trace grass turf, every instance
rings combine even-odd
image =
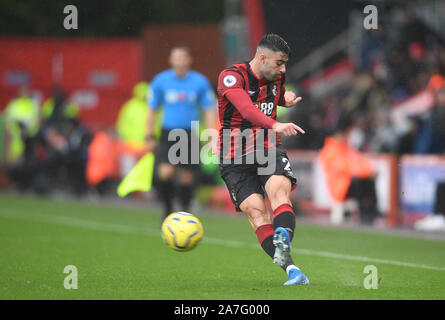
[[[229,299],[244,300],[269,299],[274,300],[293,299],[445,299],[445,241],[425,239],[366,231],[297,224],[293,246],[293,259],[311,281],[310,286],[282,286],[287,276],[261,249],[246,218],[201,213],[197,215],[203,223],[205,234],[203,241],[192,251],[184,253],[172,251],[162,241],[159,230],[160,214],[156,209],[98,204],[62,200],[58,201],[13,195],[0,195],[0,299],[159,299],[163,300],[192,299]],[[363,272],[365,265],[375,265],[378,269],[379,285],[377,290],[368,290],[362,285],[366,276]],[[66,290],[63,285],[66,275],[63,268],[68,265],[75,265],[78,271],[78,290]]]

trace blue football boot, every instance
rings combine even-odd
[[[296,268],[292,268],[289,272],[289,280],[284,283],[284,285],[309,285],[309,281],[305,275],[298,269]]]
[[[281,227],[275,229],[273,237],[273,243],[275,247],[275,251],[273,259],[274,263],[282,267],[283,267],[289,258],[290,254],[291,247],[289,234],[288,234],[287,230]]]

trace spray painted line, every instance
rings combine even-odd
[[[102,222],[63,216],[50,215],[38,213],[28,214],[8,209],[0,209],[0,217],[24,220],[33,220],[45,223],[69,226],[101,231],[122,233],[125,234],[133,234],[159,236],[160,231],[154,229],[130,226],[120,224],[106,223]],[[306,249],[293,249],[293,253],[329,258],[372,263],[378,263],[406,267],[439,271],[445,271],[445,267],[430,266],[428,265],[411,263],[399,261],[351,255],[322,251],[318,251]],[[233,240],[220,239],[208,237],[204,237],[202,241],[204,243],[232,247],[245,248],[260,249],[260,245],[256,244]]]

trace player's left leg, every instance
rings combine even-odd
[[[273,243],[273,237],[274,231],[270,215],[265,205],[263,195],[259,193],[252,193],[245,199],[240,203],[239,208],[248,218],[249,221],[257,236],[258,241],[265,252],[273,259],[274,257],[275,247]]]
[[[273,220],[274,234],[274,243],[276,247],[274,258],[274,263],[279,264],[287,273],[290,279],[284,284],[288,285],[297,284],[308,284],[309,282],[305,276],[294,263],[290,255],[291,246],[291,242],[293,238],[295,226],[295,216],[290,199],[291,186],[292,186],[291,180],[287,177],[282,175],[272,175],[267,181],[265,185],[265,190],[270,200],[274,218]]]

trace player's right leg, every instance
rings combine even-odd
[[[259,242],[264,251],[273,259],[275,251],[275,247],[273,243],[273,237],[274,231],[273,229],[271,217],[265,205],[263,195],[257,193],[253,193],[244,200],[243,200],[239,206],[241,210],[247,217],[252,227],[255,231]]]
[[[258,179],[256,172],[256,168],[242,165],[220,164],[221,176],[226,184],[233,203],[238,211],[243,211],[247,216],[252,227],[255,231],[259,242],[264,251],[273,259],[275,249],[272,239],[273,235],[273,228],[270,215],[264,203],[263,190]]]

